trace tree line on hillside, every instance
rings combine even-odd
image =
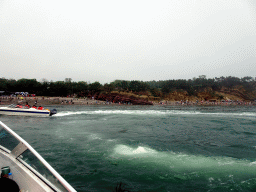
[[[74,94],[78,97],[85,97],[92,96],[97,93],[98,95],[100,92],[109,93],[112,91],[121,91],[132,92],[136,94],[142,94],[146,92],[150,93],[153,97],[163,97],[168,94],[174,91],[186,91],[189,96],[196,96],[198,92],[209,90],[213,92],[222,90],[224,88],[229,91],[236,89],[242,89],[244,93],[254,93],[256,86],[256,81],[252,77],[248,76],[241,78],[230,76],[226,77],[212,78],[208,78],[204,75],[202,75],[197,78],[186,80],[185,79],[153,81],[140,81],[134,80],[130,81],[122,80],[116,80],[110,83],[107,83],[103,85],[98,82],[90,83],[82,81],[76,82],[72,82],[70,78],[63,81],[50,82],[46,81],[39,82],[35,79],[25,79],[23,78],[18,80],[10,79],[0,78],[0,91],[5,91],[10,93],[19,92],[27,92],[35,94],[38,96],[63,96],[74,95]]]

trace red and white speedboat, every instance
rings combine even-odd
[[[32,116],[51,116],[57,113],[57,111],[56,109],[48,110],[50,109],[46,109],[28,108],[24,107],[20,108],[15,106],[17,105],[11,105],[4,107],[0,107],[0,114],[9,115],[15,115]]]

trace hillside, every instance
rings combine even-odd
[[[137,93],[112,91],[111,93],[107,93],[95,94],[93,97],[96,99],[104,101],[110,101],[115,102],[128,103],[140,105],[151,105],[152,102],[169,101],[188,101],[192,102],[201,101],[220,101],[224,100],[228,101],[232,100],[233,101],[247,101],[251,100],[247,94],[246,96],[243,92],[236,90],[228,91],[222,90],[224,91],[215,91],[215,92],[205,90],[207,91],[202,92],[198,92],[196,96],[189,96],[187,92],[185,91],[174,91],[164,96],[160,97],[156,97],[152,96],[150,92]]]
[[[30,97],[34,95],[43,97],[74,98],[89,99],[112,103],[122,103],[138,105],[152,105],[152,102],[156,103],[162,101],[189,101],[193,102],[200,101],[221,101],[225,100],[242,101],[256,101],[256,82],[254,78],[250,77],[246,77],[240,78],[231,76],[207,79],[205,75],[202,75],[197,78],[189,79],[179,79],[152,81],[146,81],[146,82],[135,80],[130,81],[122,80],[118,80],[102,85],[99,82],[89,83],[82,81],[76,82],[68,81],[46,82],[39,82],[35,79],[23,79],[17,80],[0,78],[0,94],[4,96],[17,96],[21,93],[29,93]]]

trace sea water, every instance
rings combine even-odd
[[[255,106],[169,106],[128,106],[123,105],[117,106],[102,105],[94,106],[61,105],[57,106],[51,106],[47,108],[56,108],[58,112],[54,117],[38,117],[0,116],[0,120],[15,131],[38,151],[77,191],[113,191],[118,184],[122,183],[122,188],[131,191],[189,191],[256,191],[256,111]]]

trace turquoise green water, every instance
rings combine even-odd
[[[117,184],[121,182],[131,191],[256,191],[256,107],[204,107],[150,106],[75,106],[54,106],[59,111],[56,116],[44,118],[40,117],[22,117],[0,116],[0,120],[14,130],[37,150],[77,191],[112,191]]]

